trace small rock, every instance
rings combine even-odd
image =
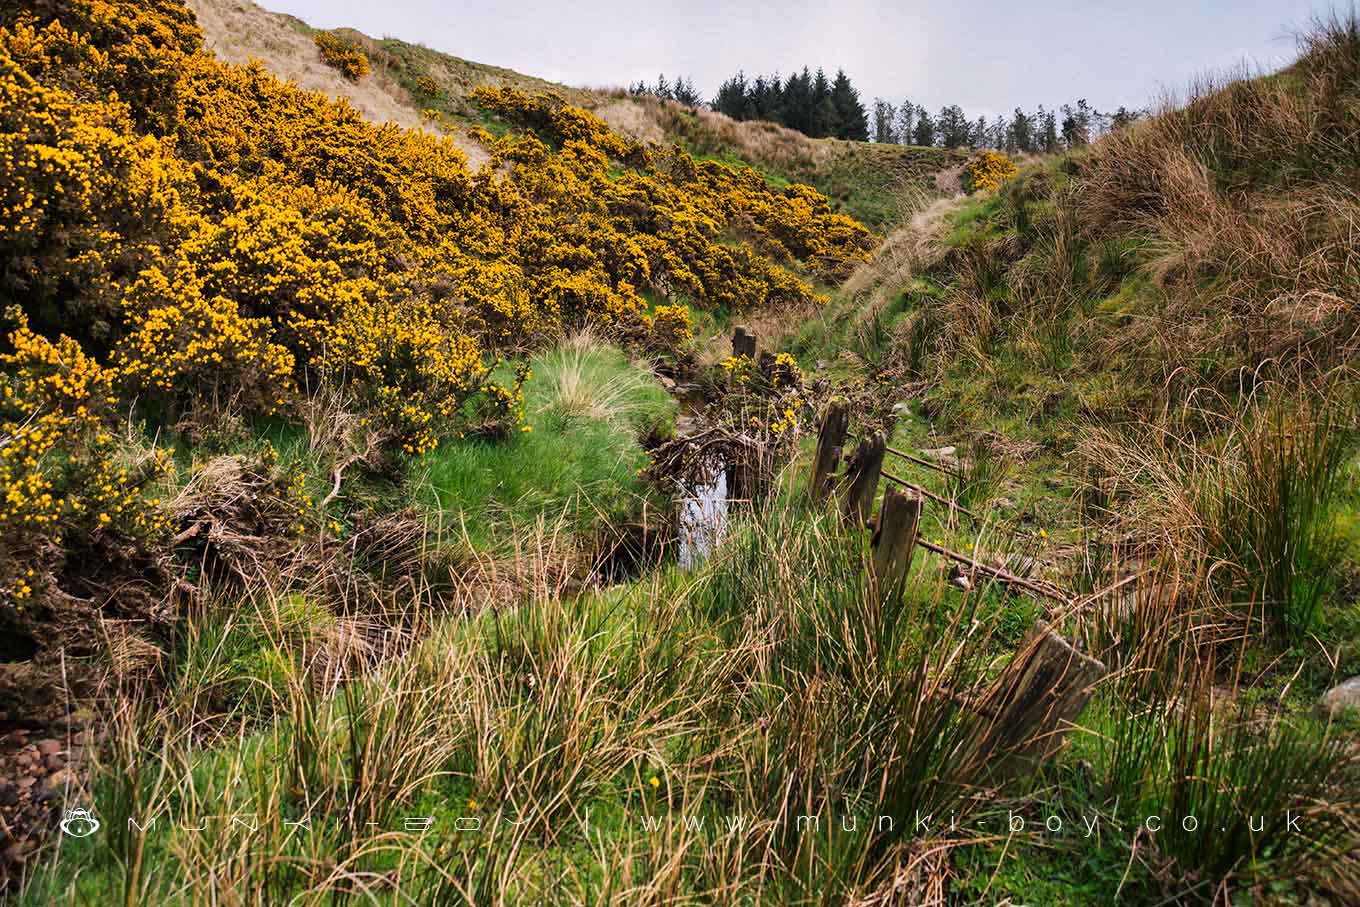
[[[11,806],[18,802],[18,791],[15,785],[9,782],[0,782],[0,807]]]
[[[30,756],[25,753],[21,753],[15,761],[16,766],[21,770],[25,770],[29,768],[32,763]]]
[[[45,781],[45,785],[54,790],[63,790],[73,783],[74,779],[70,771],[65,769],[52,773]]]
[[[1324,710],[1330,714],[1337,715],[1349,711],[1360,710],[1360,675],[1349,679],[1331,689],[1323,696],[1321,704]]]
[[[952,446],[941,447],[943,448],[931,449],[920,449],[920,454],[925,457],[938,460],[954,457],[956,453],[956,447]]]
[[[59,741],[50,738],[46,738],[37,742],[38,753],[44,756],[50,756],[58,753],[62,751],[63,747]]]
[[[830,364],[825,360],[819,359],[815,361],[814,368],[815,371],[824,371]]]
[[[47,757],[44,761],[45,766],[48,772],[57,772],[63,769],[66,764],[65,760],[62,756],[53,754]]]
[[[20,778],[17,783],[18,789],[21,791],[25,791],[31,788],[35,784],[36,780],[32,775]]]

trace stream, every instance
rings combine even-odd
[[[696,486],[684,485],[681,491],[677,559],[680,569],[689,570],[699,565],[719,542],[725,530],[729,505],[726,463],[714,462],[711,466],[708,479]],[[695,401],[678,394],[682,410],[676,421],[676,434],[680,439],[688,436],[695,425],[691,407]]]
[[[719,541],[725,528],[728,507],[726,470],[719,465],[712,480],[695,488],[684,496],[681,505],[677,559],[680,567],[685,570],[693,569],[707,556]]]

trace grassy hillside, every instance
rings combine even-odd
[[[613,130],[632,140],[681,144],[690,154],[750,165],[779,183],[807,182],[832,199],[842,211],[878,231],[902,220],[904,190],[915,189],[925,196],[935,195],[934,174],[965,159],[964,152],[815,139],[770,123],[739,123],[722,115],[649,98],[636,100],[619,91],[568,87],[492,65],[472,61],[392,38],[374,39],[345,28],[339,31],[365,48],[373,74],[349,83],[320,63],[310,39],[316,30],[292,16],[267,12],[247,0],[191,0],[208,46],[229,62],[242,63],[257,58],[278,76],[297,80],[302,87],[352,99],[370,120],[424,125],[452,135],[476,163],[484,162],[486,153],[466,137],[466,128],[477,124],[501,135],[509,126],[502,116],[479,105],[472,93],[479,87],[510,87],[532,94],[551,92],[600,116]]]
[[[1215,833],[1162,832],[1130,846],[1131,831],[1099,844],[1072,834],[968,844],[954,852],[957,896],[1046,903],[1346,903],[1356,898],[1356,718],[1319,709],[1324,692],[1360,671],[1360,416],[1354,228],[1360,161],[1354,154],[1360,34],[1354,19],[1319,24],[1293,67],[1263,78],[1203,84],[1189,102],[1060,160],[1030,166],[1000,190],[940,209],[894,235],[826,310],[787,341],[802,360],[861,401],[864,431],[886,422],[898,450],[955,448],[959,471],[946,490],[983,517],[931,529],[954,550],[1021,550],[1064,588],[1088,592],[1131,581],[1113,601],[1089,600],[1075,612],[1043,605],[1018,619],[1056,622],[1118,672],[1088,707],[1073,745],[1035,780],[1053,786],[1026,803],[1032,813],[1059,801],[1061,824],[1083,816],[1214,814]],[[1263,794],[1323,821],[1298,835],[1233,828],[1241,813],[1267,809]]]

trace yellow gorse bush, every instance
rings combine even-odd
[[[356,41],[330,32],[319,32],[313,37],[323,62],[340,72],[349,81],[356,81],[370,73],[370,64],[366,55]]]
[[[653,312],[651,327],[652,335],[658,345],[667,349],[675,349],[690,340],[693,335],[692,321],[688,307],[681,305],[658,305]]]
[[[116,461],[114,440],[106,425],[117,399],[114,389],[115,373],[94,361],[73,338],[62,336],[54,343],[33,332],[23,314],[12,308],[5,314],[19,325],[9,335],[11,351],[0,354],[0,512],[0,602],[18,605],[34,593],[35,566],[50,556],[67,533],[79,547],[88,548],[102,536],[113,533],[142,538],[163,534],[169,526],[155,499],[145,497],[144,488],[171,468],[168,452],[156,450],[149,467],[132,474]]]
[[[1019,172],[1017,166],[1004,154],[991,150],[982,150],[972,157],[964,167],[963,182],[965,189],[970,193],[977,191],[996,189],[1006,180],[1013,178]]]
[[[350,106],[274,78],[259,65],[226,65],[206,51],[191,13],[177,0],[56,0],[0,17],[0,304],[17,306],[23,316],[0,350],[5,377],[6,525],[150,530],[154,517],[101,458],[99,441],[133,402],[165,421],[227,403],[245,415],[291,410],[301,389],[342,383],[395,450],[417,455],[467,430],[507,434],[522,424],[523,371],[505,386],[491,379],[500,361],[583,324],[625,337],[680,343],[692,329],[684,306],[661,304],[649,319],[643,291],[703,308],[817,302],[814,281],[839,277],[868,255],[873,237],[807,186],[773,187],[751,169],[695,160],[681,149],[639,145],[612,133],[598,117],[550,95],[532,97],[511,89],[478,90],[476,102],[520,128],[500,138],[472,129],[492,160],[476,173],[452,139],[422,130],[372,125]],[[40,361],[64,382],[96,373],[102,407],[55,405],[55,385],[33,377]]]

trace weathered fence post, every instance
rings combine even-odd
[[[1018,757],[1043,758],[1056,749],[1091,697],[1094,685],[1107,673],[1102,662],[1080,652],[1041,621],[1035,630],[980,701],[978,711],[990,722],[979,746],[983,758],[995,755],[1005,760]]]
[[[885,598],[906,579],[912,562],[917,536],[922,503],[919,496],[906,494],[891,486],[885,492],[878,519],[878,525],[873,537],[873,578],[881,598]]]
[[[843,445],[849,425],[849,414],[848,403],[842,396],[831,399],[820,429],[809,487],[812,500],[822,500],[830,490],[832,478],[839,464]]]
[[[732,341],[733,357],[745,356],[754,360],[756,355],[756,336],[748,332],[745,326],[737,325],[734,330]]]
[[[850,522],[862,525],[866,523],[872,511],[873,503],[879,482],[886,448],[886,438],[882,432],[877,432],[861,441],[850,461],[847,469],[848,485],[846,504],[846,517]]]

